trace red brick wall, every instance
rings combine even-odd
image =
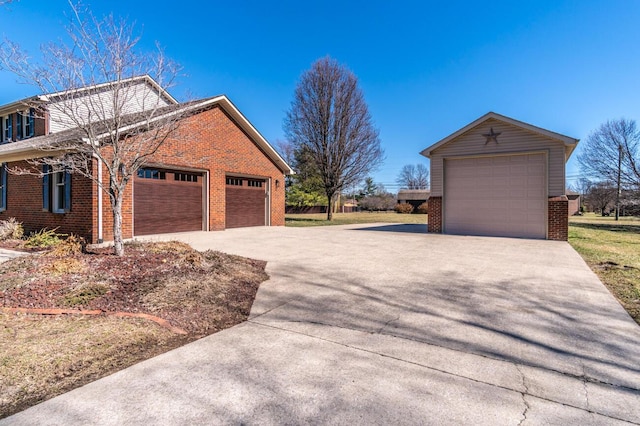
[[[157,166],[198,169],[209,173],[209,230],[225,230],[225,179],[227,175],[247,175],[271,180],[271,225],[284,225],[285,198],[283,173],[232,119],[219,106],[182,120],[180,129],[173,137],[165,142],[149,162]],[[0,214],[0,219],[15,217],[22,222],[27,230],[59,227],[59,232],[79,234],[91,243],[98,242],[98,208],[97,194],[100,189],[89,180],[75,174],[72,179],[72,211],[65,214],[55,214],[42,211],[42,179],[32,176],[17,176],[11,175],[8,180],[8,210]],[[123,208],[123,236],[130,239],[133,235],[133,183],[130,181],[125,197]],[[108,194],[103,192],[103,241],[113,241],[113,218]],[[108,187],[108,173],[103,167],[103,186]],[[36,123],[36,129],[43,129],[42,124]]]
[[[443,233],[442,220],[442,197],[432,196],[428,198],[428,233]]]
[[[165,142],[149,162],[168,167],[187,167],[209,171],[209,230],[225,230],[225,180],[227,175],[246,175],[268,179],[271,178],[271,225],[284,226],[285,197],[283,173],[249,137],[223,109],[215,107],[183,120],[176,135]],[[129,213],[123,218],[131,223],[134,217]],[[279,184],[276,188],[276,179]]]
[[[57,228],[60,233],[79,235],[91,243],[94,237],[92,232],[94,217],[94,213],[91,203],[87,203],[86,200],[92,200],[94,196],[94,186],[91,181],[79,175],[72,175],[71,211],[66,213],[54,213],[43,211],[43,191],[42,178],[34,175],[18,175],[9,173],[7,180],[7,209],[0,213],[0,221],[13,217],[23,224],[24,229],[28,233],[46,228],[50,229]],[[27,168],[31,167],[25,162],[7,164],[9,169],[16,167]]]
[[[560,196],[558,197],[551,197],[548,201],[548,239],[551,240],[566,241],[568,238],[568,201],[566,196]]]

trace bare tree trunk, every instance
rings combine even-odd
[[[329,195],[328,193],[327,196],[328,200],[327,215],[327,219],[328,221],[332,221],[333,219],[333,205],[334,207],[333,198],[333,194]]]
[[[114,248],[114,254],[117,256],[124,256],[124,244],[122,232],[122,212],[123,196],[122,192],[118,192],[120,193],[114,194],[110,197],[111,201],[113,217],[113,226]]]

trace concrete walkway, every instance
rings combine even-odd
[[[139,364],[1,421],[0,425],[27,424],[392,424],[559,424],[640,424],[640,329],[566,242],[432,235],[424,234],[424,225],[376,225],[311,228],[250,228],[211,233],[185,233],[161,238],[179,238],[199,249],[214,249],[270,261],[267,270],[271,277],[259,290],[250,321]]]
[[[19,252],[11,250],[1,249],[0,247],[0,263],[4,262],[10,259],[21,256],[27,254],[23,252]]]

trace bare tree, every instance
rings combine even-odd
[[[423,164],[420,163],[416,165],[410,164],[403,166],[396,181],[403,189],[414,189],[423,190],[429,188],[429,169]]]
[[[160,48],[153,54],[137,51],[139,37],[133,34],[133,26],[111,16],[99,20],[89,11],[70,3],[73,17],[67,31],[71,42],[52,43],[42,48],[42,59],[40,63],[34,63],[16,43],[5,41],[0,48],[0,67],[17,75],[22,82],[36,86],[43,94],[53,93],[56,101],[51,103],[36,102],[32,105],[40,114],[49,116],[50,120],[69,130],[61,132],[43,150],[42,158],[31,160],[32,165],[48,165],[52,171],[64,170],[82,175],[92,180],[108,195],[113,216],[114,254],[123,255],[122,214],[124,195],[128,185],[137,172],[169,137],[175,135],[180,119],[180,105],[167,103],[165,90],[172,85],[179,72],[179,67],[165,56]],[[160,85],[155,92],[141,92],[133,82],[141,75],[149,75]],[[107,178],[100,179],[95,169],[105,166]]]
[[[304,151],[304,156],[310,167],[319,178],[328,200],[327,219],[332,221],[334,197],[344,188],[355,185],[382,162],[383,156],[378,131],[374,128],[368,108],[356,77],[353,73],[333,59],[326,57],[315,62],[309,70],[303,74],[296,88],[293,101],[285,119],[284,128],[289,140],[298,151]]]
[[[635,121],[624,119],[610,120],[591,133],[582,147],[582,152],[578,157],[583,173],[598,180],[606,180],[616,183],[616,220],[618,219],[620,194],[624,188],[640,188],[640,133],[637,129]]]

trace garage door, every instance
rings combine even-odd
[[[515,155],[445,160],[444,213],[444,232],[452,234],[537,238],[546,238],[547,195],[546,186],[546,156],[542,154],[530,154],[526,155]]]
[[[134,179],[134,235],[140,235],[203,230],[203,176],[199,174],[155,169],[142,169]]]
[[[256,226],[264,226],[266,223],[266,180],[237,177],[226,177],[226,228],[232,228]]]

